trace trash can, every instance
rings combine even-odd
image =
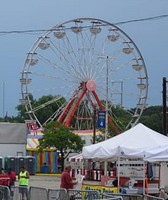
[[[47,165],[43,165],[41,168],[41,173],[49,173],[49,166]]]

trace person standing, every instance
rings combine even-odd
[[[13,189],[15,188],[13,188],[15,185],[16,177],[16,173],[10,168],[8,168],[7,173],[10,179],[9,188],[11,192],[11,196],[13,196]]]
[[[27,200],[28,200],[28,193],[29,177],[30,177],[29,173],[25,168],[23,165],[20,169],[20,172],[18,176],[19,184],[19,192],[21,195],[22,200],[24,200],[24,197],[25,195]]]
[[[73,189],[73,186],[77,184],[77,181],[73,181],[72,177],[70,175],[71,167],[69,164],[68,167],[67,165],[62,173],[61,177],[61,181],[60,188],[63,188],[68,190],[69,189]]]
[[[8,175],[4,169],[2,167],[0,170],[0,185],[9,186],[10,184],[10,179]]]

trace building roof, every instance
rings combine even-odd
[[[26,124],[24,123],[14,123],[2,122],[4,123],[0,123],[0,144],[26,144],[27,141],[26,138],[27,140],[26,136],[27,138],[26,132],[27,128],[26,130]]]

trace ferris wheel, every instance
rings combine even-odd
[[[77,130],[84,129],[93,129],[93,118],[95,111],[108,109],[108,118],[109,122],[112,126],[112,130],[117,133],[136,124],[141,116],[146,104],[148,89],[148,81],[147,70],[142,56],[138,48],[131,38],[123,31],[115,25],[99,19],[89,18],[79,18],[64,22],[53,27],[47,31],[37,39],[28,53],[21,74],[21,90],[22,98],[20,99],[21,103],[25,105],[26,112],[31,120],[35,120],[40,127],[52,120],[56,120],[67,126],[72,127]],[[126,117],[123,121],[123,115]]]

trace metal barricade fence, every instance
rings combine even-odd
[[[10,196],[11,198],[9,199],[14,200],[48,200],[48,192],[46,188],[34,187],[32,187],[28,188],[30,187],[18,186],[13,186],[12,188],[11,186]]]
[[[107,198],[95,199],[92,200],[116,200],[116,198],[112,197],[105,197]]]
[[[102,199],[107,198],[108,199],[110,199],[113,200],[111,199],[116,200],[123,200],[122,196],[118,195],[109,194],[105,193],[102,194]]]
[[[10,191],[8,186],[4,186],[0,185],[0,200],[10,200]]]
[[[107,198],[95,199],[92,200],[115,200],[117,198],[111,197],[105,197]]]
[[[144,195],[144,200],[164,200],[164,199],[156,196],[150,195]]]
[[[69,198],[69,200],[92,200],[101,199],[101,196],[99,192],[95,190],[80,190],[71,189],[67,190],[67,191]]]
[[[26,186],[12,186],[10,190],[10,195],[12,200],[29,200],[29,188]]]
[[[29,190],[29,200],[47,200],[48,198],[48,190],[45,188],[35,187],[31,186]]]
[[[68,200],[69,198],[67,192],[67,190],[65,189],[48,189],[48,200]]]
[[[115,198],[116,196],[116,199],[121,200],[122,197],[122,200],[143,200],[143,196],[142,195],[134,194],[129,194],[115,193],[103,193],[103,197],[106,197],[108,195],[109,198]]]
[[[0,200],[164,200],[164,199],[157,196],[147,195],[130,194],[114,193],[104,193],[100,194],[99,191],[95,190],[82,190],[68,189],[70,190],[62,189],[49,189],[37,187],[32,187],[32,186],[29,188],[25,187],[17,186],[12,187],[11,190],[6,186],[0,186]],[[26,195],[22,196],[24,192],[26,194],[27,191],[27,197]]]

